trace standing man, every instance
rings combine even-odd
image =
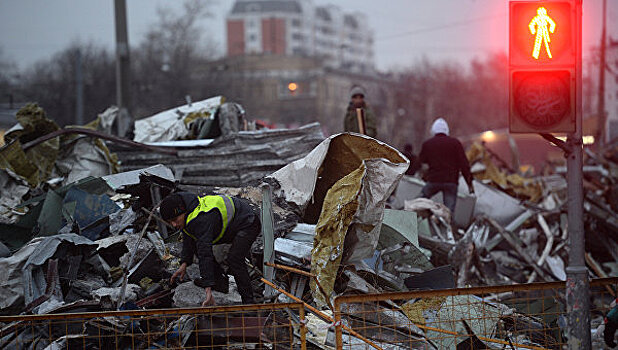
[[[376,119],[372,110],[365,101],[365,92],[363,88],[357,85],[352,88],[350,92],[351,99],[348,105],[345,117],[344,118],[344,132],[351,132],[360,133],[359,125],[357,117],[357,108],[364,110],[365,135],[375,138],[377,136]]]
[[[474,193],[469,163],[466,157],[462,144],[455,138],[449,136],[449,128],[447,123],[443,118],[438,118],[433,124],[431,128],[431,134],[434,136],[423,143],[419,156],[415,161],[410,170],[412,174],[416,173],[424,162],[430,166],[426,176],[427,182],[422,191],[422,197],[426,198],[430,198],[438,192],[442,192],[444,205],[448,207],[453,215],[455,211],[459,173],[463,175],[468,187],[470,195]]]
[[[195,194],[184,192],[179,192],[167,196],[160,205],[160,216],[176,229],[182,230],[183,245],[182,250],[181,267],[170,277],[171,284],[178,276],[182,280],[185,275],[187,266],[192,265],[194,254],[198,257],[201,278],[193,282],[198,286],[205,288],[206,296],[202,306],[215,305],[211,290],[216,284],[216,273],[221,274],[221,269],[215,260],[212,248],[213,244],[232,243],[227,260],[230,271],[234,278],[241,296],[243,304],[251,304],[255,302],[245,259],[249,252],[252,244],[261,231],[261,220],[246,200],[222,195],[210,195],[199,197]]]

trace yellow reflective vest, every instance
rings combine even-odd
[[[231,197],[223,195],[207,195],[209,196],[198,197],[199,203],[197,207],[192,212],[187,215],[184,232],[190,237],[197,241],[197,238],[186,230],[186,226],[202,212],[208,212],[214,209],[218,209],[222,219],[222,228],[218,236],[213,240],[213,244],[222,239],[228,226],[234,217],[235,209],[233,201]]]

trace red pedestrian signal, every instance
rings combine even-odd
[[[509,8],[509,86],[510,90],[509,129],[511,133],[550,133],[554,132],[567,133],[575,131],[575,93],[576,25],[574,8],[569,1],[511,1]]]

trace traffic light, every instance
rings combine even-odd
[[[576,36],[577,24],[575,10],[570,1],[510,1],[509,9],[509,132],[514,133],[566,133],[575,132],[575,107],[576,97],[575,92]]]

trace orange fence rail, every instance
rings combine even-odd
[[[565,282],[553,282],[501,286],[364,295],[341,296],[335,299],[334,308],[336,348],[341,349],[459,349],[561,349],[566,347],[567,319],[564,296]],[[603,348],[602,334],[597,334],[596,329],[602,322],[611,302],[615,299],[618,278],[608,278],[591,281],[591,315],[593,334],[593,348]],[[346,331],[344,326],[349,327],[366,339],[371,339],[376,346],[370,346],[362,339]]]
[[[309,340],[314,348],[363,349],[566,349],[567,319],[564,296],[565,282],[513,285],[362,295],[351,295],[336,297],[331,316],[322,316],[321,326],[314,316],[305,317],[306,305],[301,302],[195,308],[94,312],[59,314],[0,316],[0,349],[28,349],[37,348],[64,349],[85,348],[100,349],[181,348],[204,349],[306,349]],[[593,349],[602,348],[602,334],[596,332],[616,295],[618,277],[590,281],[591,309]],[[326,335],[317,341],[317,333]],[[318,310],[319,315],[330,311]]]
[[[305,315],[303,305],[299,303],[281,303],[197,308],[98,312],[13,316],[0,317],[0,322],[3,326],[0,332],[0,349],[42,349],[47,347],[53,349],[156,349],[160,348],[221,349],[238,348],[305,349]]]

